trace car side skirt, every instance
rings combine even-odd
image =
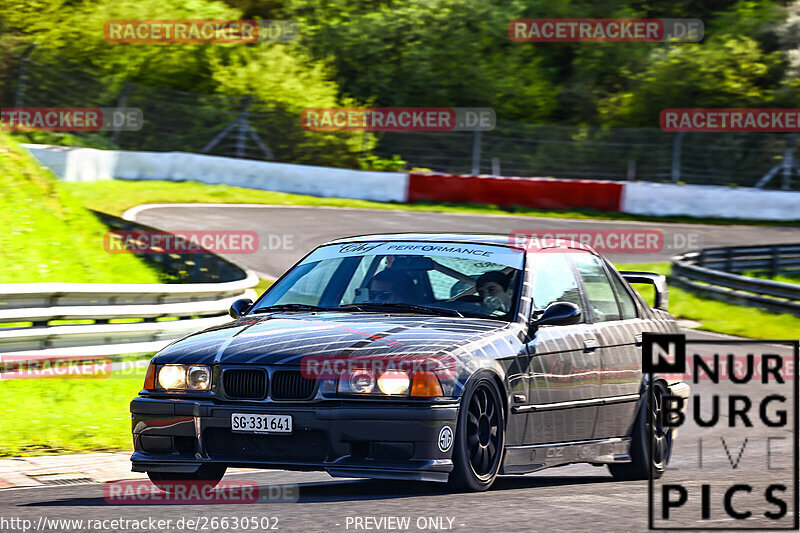
[[[601,464],[630,462],[629,448],[631,441],[629,437],[533,445],[511,446],[506,446],[501,474],[523,474],[533,472],[547,468],[572,463],[597,463]]]

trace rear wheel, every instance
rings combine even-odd
[[[462,404],[460,409],[453,455],[454,468],[450,475],[448,482],[452,489],[470,491],[485,491],[492,485],[498,474],[502,459],[505,433],[504,419],[501,395],[493,378],[486,376],[471,382],[462,398]]]
[[[609,464],[609,469],[613,477],[620,480],[639,480],[648,479],[651,468],[654,480],[660,478],[666,469],[670,459],[672,450],[672,428],[664,426],[662,422],[662,414],[664,406],[664,396],[668,394],[667,386],[662,382],[655,382],[652,387],[652,397],[650,401],[650,422],[647,415],[648,402],[642,402],[632,433],[632,438],[630,450],[631,462],[627,463]],[[652,437],[652,448],[649,447]]]
[[[212,489],[222,480],[227,468],[225,465],[212,464],[203,464],[195,473],[179,473],[167,472],[147,471],[148,476],[153,484],[162,491],[167,492],[173,492],[176,485],[201,485],[203,489]]]

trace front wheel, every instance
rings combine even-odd
[[[664,396],[668,394],[667,386],[661,381],[654,383],[652,387],[652,396],[650,400],[650,418],[648,422],[648,403],[645,399],[641,406],[631,436],[630,454],[632,461],[628,463],[608,464],[609,470],[614,478],[620,480],[641,480],[648,479],[651,469],[655,480],[660,478],[665,471],[670,460],[672,449],[672,428],[664,426],[662,422],[662,416],[664,405]]]
[[[148,476],[153,484],[161,490],[168,493],[173,492],[176,485],[201,485],[205,489],[212,489],[222,480],[227,468],[225,465],[213,464],[203,464],[195,473],[175,473],[169,472],[147,471]]]
[[[466,491],[486,491],[496,479],[502,461],[505,433],[503,406],[500,393],[494,380],[490,377],[481,377],[468,385],[462,398],[453,453],[454,468],[447,481],[452,489]]]

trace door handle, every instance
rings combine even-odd
[[[594,351],[598,347],[598,343],[596,339],[592,338],[590,339],[585,339],[584,342],[584,352],[590,352]]]

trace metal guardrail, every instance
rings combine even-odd
[[[189,279],[191,283],[143,284],[44,283],[0,284],[0,356],[11,354],[33,358],[75,356],[103,356],[150,353],[158,350],[173,340],[194,332],[229,321],[228,310],[235,300],[241,298],[255,299],[257,295],[253,289],[259,282],[257,275],[211,253],[191,254],[154,253],[142,256],[146,261],[157,263],[161,271],[176,279]],[[96,213],[111,229],[153,229],[101,213]],[[80,321],[78,324],[60,324],[61,321]]]
[[[800,315],[800,284],[788,283],[751,277],[740,273],[766,273],[773,276],[781,274],[800,275],[800,245],[793,244],[753,247],[730,247],[705,249],[672,257],[672,273],[669,279],[673,285],[690,290],[706,297],[739,305],[759,307],[775,312]]]
[[[33,326],[0,328],[0,353],[39,350],[92,347],[91,355],[102,355],[153,351],[179,337],[230,320],[227,313],[232,302],[239,298],[253,298],[257,295],[252,289],[258,282],[258,277],[249,272],[246,278],[238,281],[219,283],[175,285],[133,285],[55,283],[33,284],[0,284],[0,323],[33,322]],[[92,321],[88,324],[54,325],[50,323],[64,320]],[[109,320],[126,320],[143,319],[136,322],[110,323]],[[178,320],[157,320],[176,316]]]

